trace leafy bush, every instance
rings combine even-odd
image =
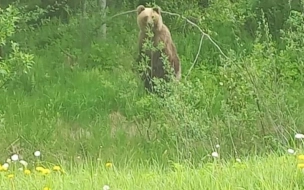
[[[33,58],[34,58],[32,54],[25,53],[20,50],[18,43],[11,41],[10,43],[12,51],[8,56],[3,57],[0,61],[0,87],[2,88],[9,82],[13,82],[20,79],[23,74],[27,74],[32,67],[33,63],[34,63]],[[0,32],[0,47],[7,45],[7,39],[13,36],[16,31],[16,25],[15,23],[19,21],[21,17],[19,10],[12,6],[10,6],[4,10],[0,8],[0,23],[1,27]]]

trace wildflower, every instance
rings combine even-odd
[[[298,139],[303,139],[304,138],[304,134],[301,134],[299,133],[295,135],[295,138]]]
[[[13,161],[17,161],[19,158],[18,154],[15,154],[11,156],[11,160]]]
[[[9,174],[8,177],[10,179],[12,179],[14,176],[14,174]]]
[[[106,165],[107,168],[110,168],[114,165],[110,162],[107,162]]]
[[[4,170],[4,171],[8,170],[9,164],[8,163],[4,163],[2,166],[2,167]]]
[[[34,156],[39,157],[41,154],[41,152],[39,151],[35,151],[34,154]]]
[[[212,157],[218,158],[219,156],[220,155],[216,152],[212,152],[211,156],[212,154]]]
[[[219,148],[220,148],[220,145],[218,144],[214,147]]]
[[[108,185],[104,185],[103,188],[103,190],[110,190],[110,187]]]
[[[54,166],[53,169],[55,171],[60,171],[61,169],[61,167],[59,166]]]
[[[12,161],[9,157],[6,161],[7,163],[11,163]]]
[[[24,174],[27,175],[28,175],[32,172],[30,170],[26,169],[25,171],[24,169]]]
[[[288,149],[287,152],[291,154],[295,154],[295,151],[292,149]]]
[[[42,172],[43,175],[46,175],[50,173],[50,170],[48,169],[43,169]]]
[[[238,158],[235,160],[240,163],[241,163],[241,160]]]
[[[39,166],[37,168],[36,166],[36,170],[39,172],[41,172],[45,169],[44,168]]]
[[[297,168],[303,169],[304,168],[304,164],[302,163],[301,163],[297,165],[299,167]]]
[[[48,187],[44,187],[43,190],[52,190]]]
[[[304,155],[302,154],[303,155],[298,155],[298,158],[297,156],[298,160],[304,161]]]
[[[25,167],[27,167],[28,163],[26,161],[22,160],[19,161],[20,163],[21,164]]]

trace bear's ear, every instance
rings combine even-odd
[[[144,9],[145,11],[145,7],[143,5],[139,5],[136,10],[137,10],[137,11],[138,16]]]
[[[154,11],[159,14],[161,14],[161,8],[159,7],[154,7],[153,10]]]

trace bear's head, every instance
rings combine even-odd
[[[148,8],[144,7],[143,5],[139,5],[137,8],[137,22],[138,26],[142,31],[146,31],[146,27],[150,27],[152,30],[153,31],[160,31],[162,28],[163,23],[161,14],[161,10],[160,7]]]

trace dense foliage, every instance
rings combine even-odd
[[[124,159],[128,157],[162,161],[183,159],[196,160],[205,159],[205,154],[211,152],[215,144],[221,144],[221,154],[236,156],[252,154],[262,154],[268,151],[278,151],[292,143],[293,134],[303,130],[304,115],[304,90],[303,86],[304,76],[304,51],[303,2],[298,1],[268,0],[234,1],[230,0],[212,1],[155,1],[165,11],[181,15],[163,13],[164,22],[170,28],[182,62],[183,79],[179,85],[167,84],[170,89],[163,98],[153,95],[146,94],[134,66],[137,55],[137,42],[138,31],[135,12],[112,17],[118,13],[133,10],[140,4],[149,3],[145,1],[108,1],[105,19],[99,1],[38,1],[30,0],[19,3],[1,1],[0,18],[0,92],[0,126],[2,130],[0,148],[26,155],[36,148],[49,152],[50,157],[96,157],[101,154],[106,158]],[[198,28],[210,36],[214,43],[205,35],[200,48],[200,40],[203,34]],[[102,23],[107,25],[106,37],[102,32]],[[183,17],[188,18],[192,23],[186,21]]]

